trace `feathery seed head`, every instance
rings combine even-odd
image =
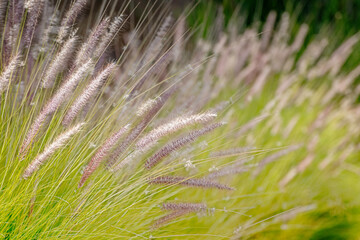
[[[65,42],[60,51],[53,60],[50,64],[50,66],[48,67],[43,80],[42,84],[43,88],[49,88],[53,86],[55,79],[57,75],[58,74],[65,69],[68,64],[68,63],[71,58],[76,46],[77,38],[76,36],[72,36]]]
[[[151,145],[155,144],[158,139],[162,137],[170,134],[177,131],[190,125],[202,123],[206,123],[216,118],[217,114],[213,113],[201,113],[203,114],[198,114],[187,116],[182,116],[175,119],[165,124],[164,124],[153,130],[149,133],[143,137],[136,143],[136,147],[139,148],[143,148],[147,146],[147,145]]]
[[[76,0],[67,12],[65,17],[63,18],[59,31],[58,36],[56,40],[58,43],[62,43],[67,36],[71,28],[75,21],[78,17],[81,12],[86,5],[88,0]]]
[[[91,160],[86,167],[84,171],[80,181],[78,185],[79,188],[82,187],[85,182],[90,176],[99,166],[104,160],[104,159],[108,154],[113,147],[119,140],[122,135],[127,132],[130,126],[128,125],[123,126],[118,132],[115,133],[109,138],[106,141],[99,149],[92,158]]]
[[[92,57],[95,48],[100,39],[103,35],[107,29],[109,22],[109,18],[105,18],[105,19],[101,21],[99,25],[97,25],[90,35],[87,41],[83,44],[81,48],[77,54],[75,61],[75,65],[78,66],[88,59]]]
[[[7,65],[3,71],[0,76],[0,94],[2,94],[5,90],[6,92],[7,87],[9,84],[12,76],[15,72],[18,67],[19,67],[20,63],[20,55],[18,54],[11,59],[9,64]]]
[[[36,171],[40,168],[40,166],[44,164],[47,159],[58,149],[64,146],[66,142],[70,140],[71,137],[75,134],[79,132],[84,123],[80,123],[59,136],[59,137],[54,140],[48,147],[46,147],[44,151],[33,160],[25,170],[23,174],[23,178],[25,179],[29,177]]]
[[[199,137],[214,130],[215,129],[223,125],[223,123],[215,123],[198,130],[196,130],[191,132],[187,135],[183,137],[177,139],[167,144],[163,147],[156,153],[149,158],[147,160],[145,164],[146,169],[150,169],[156,165],[164,158],[174,151],[194,141]]]
[[[163,210],[172,211],[179,211],[188,210],[196,212],[199,211],[203,211],[207,209],[207,205],[204,203],[179,203],[165,202],[167,203],[163,203],[161,207]]]
[[[67,112],[63,120],[63,125],[67,126],[71,123],[76,116],[84,107],[92,97],[94,97],[106,80],[111,74],[115,69],[116,65],[114,64],[110,64],[94,78],[84,90],[82,94],[78,97],[70,108]]]
[[[158,99],[149,99],[142,103],[142,104],[138,109],[136,113],[137,116],[140,117],[144,116],[147,113],[153,108],[155,104],[157,104]]]
[[[118,32],[119,32],[124,20],[123,14],[119,16],[115,17],[113,21],[110,24],[108,31],[105,35],[103,35],[95,51],[94,57],[100,57],[101,55],[105,50],[114,38]]]
[[[222,190],[234,190],[234,188],[206,179],[196,178],[189,178],[174,176],[160,176],[162,177],[157,177],[149,180],[150,185],[151,184],[155,184],[174,185],[180,185],[193,187],[210,188],[214,188]]]

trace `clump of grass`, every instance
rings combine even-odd
[[[345,190],[359,173],[356,160],[359,155],[358,137],[360,112],[356,102],[360,89],[353,84],[360,73],[358,67],[348,74],[340,70],[359,39],[358,35],[351,37],[336,50],[325,52],[327,40],[324,35],[303,47],[308,27],[303,24],[293,41],[289,34],[292,23],[285,13],[276,25],[276,13],[271,13],[262,29],[255,25],[241,32],[235,19],[226,30],[214,25],[214,38],[192,40],[186,29],[185,14],[176,20],[165,3],[161,3],[155,14],[143,14],[135,27],[130,24],[133,12],[128,3],[119,11],[106,3],[101,11],[90,11],[91,20],[87,26],[78,22],[82,12],[92,5],[83,0],[75,1],[64,10],[48,1],[4,1],[4,24],[1,49],[0,104],[0,205],[0,235],[7,239],[41,239],[64,238],[68,239],[167,238],[262,238],[270,237],[285,238],[291,236],[307,237],[316,236],[340,219],[338,215],[358,213],[341,212],[346,206],[358,206],[358,200],[352,196],[360,191],[355,185],[350,193]],[[349,221],[347,230],[355,232],[356,221]],[[164,216],[158,207],[162,203],[162,210],[171,212]],[[215,216],[202,217],[205,211]],[[45,22],[55,18],[59,15],[58,21]],[[51,36],[49,28],[57,29]],[[147,12],[150,4],[142,11]]]

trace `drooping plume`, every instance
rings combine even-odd
[[[68,63],[72,56],[75,49],[77,38],[78,37],[74,36],[68,39],[62,47],[60,51],[55,57],[48,67],[43,80],[42,85],[43,88],[49,88],[53,86],[56,76],[68,66]]]
[[[82,94],[78,97],[70,108],[67,112],[63,120],[63,125],[67,126],[71,123],[76,116],[84,107],[92,97],[96,97],[95,96],[111,73],[113,72],[116,66],[115,64],[109,64],[105,69],[94,78],[84,90]]]
[[[55,139],[55,141],[45,148],[45,150],[33,160],[25,170],[23,174],[23,178],[25,178],[25,179],[29,177],[36,171],[40,168],[40,166],[44,164],[47,159],[58,149],[64,146],[66,142],[70,140],[73,135],[79,132],[84,123],[80,123],[59,136],[59,137]]]
[[[173,86],[159,97],[157,103],[153,106],[152,107],[143,118],[141,122],[134,127],[133,129],[120,145],[111,155],[108,162],[108,166],[111,167],[116,163],[120,155],[134,142],[147,126],[153,118],[160,110],[166,102],[171,95],[173,94],[176,89],[177,88]]]
[[[72,74],[69,77],[62,85],[48,102],[39,114],[32,125],[31,125],[30,129],[26,135],[20,151],[21,159],[25,155],[31,142],[32,142],[44,123],[47,117],[53,114],[67,99],[72,93],[77,85],[86,75],[91,69],[93,65],[92,61],[90,60],[83,65]]]
[[[172,25],[173,21],[173,17],[171,15],[167,16],[162,24],[159,29],[155,37],[147,48],[147,49],[141,62],[139,68],[140,68],[144,65],[155,59],[155,58],[161,51],[163,46],[164,40],[165,37]]]
[[[168,135],[186,127],[192,125],[202,123],[206,123],[216,118],[217,114],[213,113],[204,113],[200,114],[196,114],[188,116],[182,116],[175,119],[158,127],[147,134],[143,137],[136,143],[136,147],[139,148],[144,148],[152,145],[155,144],[158,139],[164,136]]]
[[[169,203],[163,203],[162,205],[162,209],[167,211],[171,211],[172,212],[160,218],[155,221],[152,227],[154,229],[159,227],[181,216],[194,212],[205,212],[207,209],[207,205],[204,203],[173,203],[167,202]]]
[[[184,211],[188,210],[193,211],[203,211],[207,209],[207,205],[204,203],[179,203],[165,202],[167,203],[163,203],[161,208],[164,210],[171,211]]]
[[[0,94],[1,94],[5,91],[6,91],[12,77],[18,67],[19,67],[20,63],[20,55],[17,55],[13,57],[10,62],[5,68],[1,74],[0,77]]]
[[[244,164],[254,158],[246,158],[237,161],[234,163],[216,170],[210,172],[206,177],[206,178],[211,179],[238,174],[240,174],[246,172],[247,172],[251,169],[250,166]]]
[[[160,176],[162,177],[157,177],[149,180],[150,185],[151,184],[155,184],[174,185],[180,185],[192,187],[213,188],[219,189],[222,190],[234,190],[234,188],[221,184],[217,182],[206,179],[196,178],[190,178],[174,176]]]
[[[177,139],[171,142],[163,147],[156,153],[149,158],[147,160],[145,164],[145,168],[149,169],[153,167],[157,164],[164,158],[174,151],[194,141],[199,137],[214,130],[215,129],[223,125],[223,123],[215,123],[210,125],[199,130],[196,130],[191,132],[187,135],[183,137]]]
[[[120,30],[121,27],[123,23],[123,16],[121,15],[116,17],[115,17],[113,21],[111,23],[109,27],[109,31],[102,37],[97,47],[95,52],[95,56],[96,58],[101,56],[101,55],[112,41],[116,35]]]
[[[266,20],[263,30],[263,35],[261,41],[261,45],[260,47],[261,51],[265,51],[267,48],[271,39],[274,28],[274,26],[276,19],[276,12],[272,12],[274,11],[270,12]]]
[[[230,157],[235,156],[246,153],[257,148],[253,147],[240,147],[238,148],[234,148],[212,152],[210,153],[210,157],[214,158],[223,157]]]
[[[61,23],[61,27],[60,27],[58,35],[57,40],[58,43],[62,43],[70,32],[72,26],[75,22],[81,12],[86,5],[87,4],[87,0],[77,0],[77,1],[73,3],[73,4],[67,12]]]
[[[39,19],[43,11],[44,5],[44,0],[29,0],[25,2],[25,7],[27,10],[27,19],[26,24],[24,29],[23,38],[25,46],[25,48],[29,46],[33,37],[33,35]]]
[[[187,214],[191,212],[192,211],[174,211],[156,220],[154,224],[152,226],[153,229],[159,228],[161,226],[171,221]]]
[[[78,53],[77,54],[75,61],[75,65],[78,66],[84,62],[91,58],[95,48],[100,39],[104,34],[107,29],[109,22],[109,18],[106,18],[100,22],[99,25],[97,25],[88,38],[88,39],[81,47]]]
[[[82,187],[85,182],[96,169],[98,168],[110,151],[119,140],[126,131],[128,131],[129,125],[126,125],[117,132],[110,137],[106,141],[95,154],[92,158],[91,160],[86,167],[80,181],[78,185],[79,188]]]

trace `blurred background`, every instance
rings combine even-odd
[[[222,6],[226,24],[236,11],[240,11],[245,17],[248,24],[258,20],[263,21],[265,20],[269,12],[273,10],[280,14],[285,11],[289,12],[291,16],[295,17],[302,22],[311,23],[312,30],[315,31],[319,29],[319,25],[328,24],[347,35],[350,34],[359,29],[360,17],[360,0],[315,0],[317,1],[307,0],[298,1],[294,0],[255,0],[251,1],[235,0],[223,0],[205,1],[201,0],[194,14],[204,15],[212,11],[211,8],[216,9],[217,6]],[[178,6],[191,1],[176,1],[174,4]]]
[[[113,0],[111,1],[92,1],[92,5],[89,11],[97,11],[101,6],[110,8],[114,11],[126,8],[130,11],[134,9],[135,14],[131,14],[134,19],[132,19],[132,26],[135,26],[137,21],[144,15],[143,9],[146,9],[146,14],[156,14],[159,9],[167,9],[168,12],[172,12],[175,16],[179,16],[184,9],[188,9],[187,22],[187,27],[195,32],[196,37],[212,37],[211,32],[216,22],[220,14],[223,21],[220,23],[225,30],[231,21],[242,21],[242,23],[236,25],[244,29],[254,24],[258,24],[262,25],[271,11],[277,12],[277,20],[278,22],[282,13],[287,12],[290,14],[293,34],[297,32],[301,24],[305,23],[309,25],[309,31],[304,46],[319,34],[331,35],[332,39],[333,49],[342,41],[360,30],[360,0],[271,0],[201,0],[197,1],[191,0],[157,0],[153,1],[141,0],[126,1],[124,0]],[[360,50],[352,54],[345,66],[354,67],[360,60]],[[67,3],[72,0],[66,0],[62,3]],[[129,3],[128,7],[124,6]]]
[[[156,0],[152,1],[142,0],[111,0],[107,1],[91,1],[91,6],[88,7],[82,17],[91,21],[81,21],[79,22],[95,24],[98,18],[94,17],[101,8],[106,10],[109,14],[119,13],[125,9],[125,13],[129,18],[126,26],[123,31],[126,32],[134,27],[145,18],[145,22],[150,24],[140,24],[140,28],[147,28],[144,33],[156,31],[153,27],[158,25],[162,18],[171,13],[177,18],[185,12],[186,22],[186,28],[190,37],[190,44],[192,39],[204,38],[207,39],[215,39],[217,30],[228,32],[232,26],[238,33],[242,33],[248,28],[253,26],[258,29],[261,29],[267,17],[271,11],[275,11],[277,15],[276,21],[279,22],[282,14],[285,12],[289,13],[290,19],[290,37],[292,42],[300,28],[301,24],[305,23],[309,26],[309,30],[302,47],[298,52],[300,56],[308,44],[312,41],[320,36],[326,36],[331,39],[329,46],[329,52],[334,50],[345,40],[356,33],[360,31],[360,0],[304,0],[300,1],[292,0],[186,0]],[[360,61],[360,51],[353,51],[342,68],[347,72],[356,67]],[[65,9],[70,0],[63,0],[62,4]],[[359,42],[354,48],[359,50],[360,46]],[[84,29],[91,29],[88,24]],[[149,40],[142,39],[143,43]]]
[[[266,18],[270,11],[276,11],[279,15],[285,11],[298,21],[310,24],[311,29],[313,33],[319,30],[321,26],[325,24],[346,36],[350,35],[360,29],[360,0],[265,0],[174,0],[170,1],[166,0],[156,0],[152,1],[144,0],[132,0],[129,5],[139,9],[143,9],[150,4],[153,5],[152,11],[156,10],[157,6],[164,6],[170,4],[171,9],[175,14],[183,11],[186,7],[192,9],[188,21],[191,26],[198,24],[211,24],[221,6],[224,17],[224,24],[227,25],[234,14],[241,14],[245,19],[248,25],[256,21],[265,21]],[[109,1],[91,1],[94,8],[104,4],[114,7],[115,4],[119,8],[130,1],[120,0],[113,0]],[[73,0],[62,0],[64,6]],[[140,10],[139,14],[144,14]],[[192,8],[190,6],[197,6]]]
[[[199,25],[203,25],[203,30],[201,34],[205,37],[208,33],[209,26],[213,25],[217,15],[222,14],[224,18],[224,27],[227,27],[229,23],[234,16],[241,16],[244,22],[244,27],[248,27],[255,23],[263,24],[271,11],[277,12],[277,21],[279,21],[281,14],[285,12],[289,12],[292,22],[293,35],[297,31],[302,23],[309,24],[309,32],[304,46],[319,34],[326,34],[331,35],[333,44],[337,45],[345,39],[354,34],[360,30],[360,0],[303,0],[299,1],[295,0],[218,0],[184,1],[178,0],[174,2],[175,8],[181,8],[188,4],[192,4],[197,5],[193,9],[188,19],[189,26],[194,27]],[[360,60],[360,50],[352,54],[345,66],[354,67]],[[221,14],[218,9],[221,9]]]
[[[264,21],[271,10],[280,14],[285,11],[289,12],[292,16],[297,18],[301,22],[311,23],[313,32],[319,30],[320,25],[328,24],[330,27],[334,28],[345,35],[349,35],[360,29],[360,0],[300,0],[238,0],[201,0],[197,1],[189,0],[173,0],[171,3],[175,11],[179,12],[189,5],[197,5],[192,12],[190,23],[195,24],[201,21],[202,23],[210,21],[215,17],[218,6],[222,7],[226,25],[233,15],[239,13],[246,18],[246,23],[250,24],[256,21]],[[144,5],[148,4],[148,0],[135,0],[132,5]],[[151,1],[160,4],[164,2],[163,0]]]

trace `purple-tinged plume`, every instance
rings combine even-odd
[[[140,68],[144,65],[154,60],[156,56],[160,53],[163,46],[164,39],[167,33],[171,27],[173,22],[173,18],[170,14],[169,16],[167,16],[157,32],[155,37],[150,44],[145,52],[143,60],[141,61]]]
[[[127,131],[128,131],[129,125],[126,125],[117,132],[110,137],[106,141],[99,149],[92,158],[91,160],[86,167],[84,171],[80,181],[78,185],[79,188],[82,187],[85,182],[96,169],[98,168],[110,151],[118,141],[123,134]]]
[[[203,113],[199,114],[196,114],[188,116],[182,116],[175,119],[158,127],[151,131],[143,137],[136,143],[136,147],[138,148],[142,148],[146,147],[150,145],[151,146],[156,143],[158,139],[164,136],[168,135],[186,127],[192,125],[202,123],[206,123],[216,118],[217,114],[213,113]]]
[[[38,132],[39,132],[47,117],[53,114],[69,97],[72,93],[79,82],[86,76],[90,69],[92,69],[93,65],[92,61],[90,59],[89,61],[77,69],[62,85],[41,111],[31,126],[29,131],[26,136],[21,148],[20,152],[21,160],[26,153],[31,143],[34,139]]]
[[[76,0],[78,1],[74,2],[70,9],[67,12],[64,18],[63,18],[57,39],[58,44],[59,43],[62,43],[67,36],[72,26],[75,22],[79,15],[86,5],[87,4],[87,0]]]
[[[123,23],[123,16],[121,15],[119,16],[114,18],[109,27],[109,31],[102,37],[96,49],[95,53],[95,57],[100,57],[105,50],[112,41],[116,35],[120,30],[121,27]]]
[[[203,178],[204,179],[198,178],[190,178],[174,176],[160,176],[162,177],[157,177],[149,180],[150,185],[151,184],[155,184],[174,185],[180,185],[192,187],[210,188],[214,188],[222,190],[234,190],[234,188],[228,186],[220,183]]]
[[[172,212],[156,220],[152,227],[154,229],[159,227],[181,216],[194,212],[203,212],[207,210],[207,207],[205,203],[163,203],[162,205],[162,209],[166,211],[170,211]]]
[[[198,212],[203,211],[207,209],[207,205],[204,203],[179,203],[165,202],[167,203],[163,203],[161,208],[164,210],[169,211],[189,211]]]
[[[116,66],[115,64],[109,64],[105,69],[94,78],[84,90],[82,94],[78,97],[70,108],[67,112],[62,122],[64,126],[68,126],[73,120],[80,111],[81,111],[91,98],[95,96],[101,87],[109,76],[114,70]]]
[[[13,57],[10,62],[5,68],[1,74],[0,77],[0,94],[2,94],[7,88],[10,82],[12,74],[14,74],[17,68],[20,64],[20,57],[21,56],[17,55]]]
[[[152,225],[152,229],[154,229],[158,228],[163,225],[166,224],[171,221],[175,219],[185,215],[191,213],[191,211],[174,211],[156,220],[154,224]]]
[[[214,130],[215,129],[223,125],[223,123],[215,123],[198,130],[196,130],[191,132],[187,135],[183,137],[177,139],[171,142],[163,147],[146,161],[145,166],[148,170],[149,169],[153,167],[160,162],[160,161],[171,153],[180,148],[194,141],[199,137]]]
[[[43,11],[44,5],[44,0],[30,0],[25,2],[25,8],[28,10],[27,15],[26,24],[24,30],[23,38],[25,46],[25,48],[29,46],[32,40],[34,32],[40,17]]]
[[[76,36],[69,38],[62,47],[60,51],[55,57],[53,61],[50,64],[46,72],[42,83],[42,87],[45,88],[49,88],[53,86],[56,77],[60,72],[64,70],[68,63],[75,49],[77,38]]]
[[[120,155],[134,142],[147,126],[153,118],[160,110],[166,102],[171,95],[173,94],[176,89],[176,87],[174,86],[162,94],[158,99],[157,103],[154,105],[152,107],[143,117],[142,121],[133,128],[133,129],[120,145],[112,154],[109,159],[108,164],[109,167],[112,167],[117,161]]]
[[[77,54],[75,61],[75,65],[78,66],[87,60],[91,57],[92,57],[92,53],[93,53],[97,43],[98,43],[100,39],[104,34],[107,29],[109,22],[109,18],[106,18],[100,22],[92,32],[88,38],[88,39],[82,46]]]
[[[55,141],[45,148],[45,150],[33,160],[25,170],[23,174],[23,178],[25,179],[29,177],[36,171],[40,168],[40,166],[44,164],[47,159],[58,149],[64,146],[67,141],[75,134],[79,132],[84,123],[82,123],[75,126],[59,136],[59,137],[55,139]]]

